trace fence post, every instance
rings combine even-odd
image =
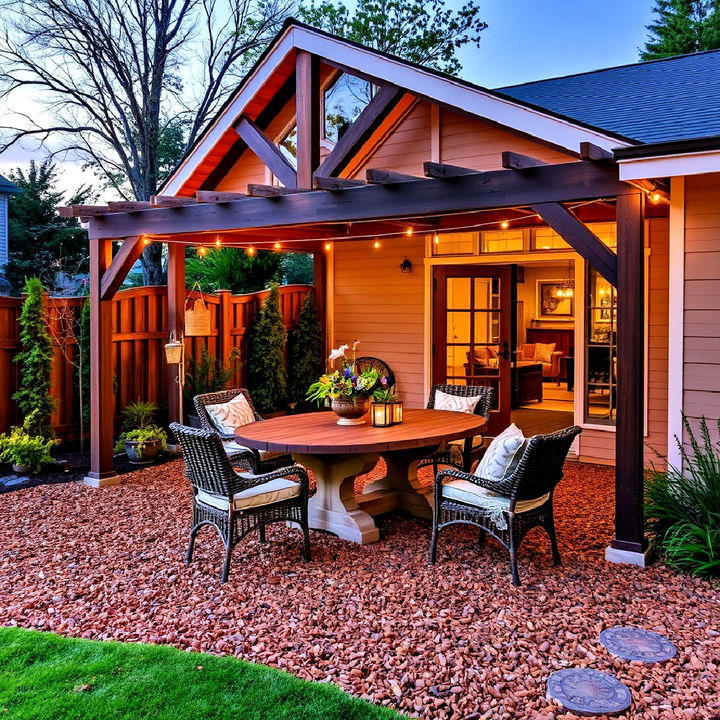
[[[220,301],[219,305],[217,318],[218,332],[218,359],[224,364],[228,362],[233,347],[232,326],[232,295],[230,290],[218,290],[214,293],[219,296]]]

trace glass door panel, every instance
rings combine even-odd
[[[510,423],[510,393],[511,385],[510,348],[511,314],[513,290],[510,267],[476,267],[457,266],[435,268],[434,349],[433,380],[436,384],[481,385],[493,387],[496,391],[494,409],[491,415],[489,434],[494,435],[503,430]]]

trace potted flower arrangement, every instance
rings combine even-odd
[[[343,345],[332,351],[328,359],[328,371],[308,388],[307,399],[319,403],[329,400],[331,409],[339,416],[338,425],[353,425],[364,424],[364,416],[368,411],[371,396],[378,383],[379,375],[374,367],[359,373],[355,364],[355,350],[360,341],[355,341],[352,346],[353,360],[347,359],[346,352],[350,349],[350,345]],[[341,368],[332,368],[339,360]]]
[[[148,464],[155,460],[159,452],[167,450],[167,433],[156,424],[155,417],[158,407],[154,402],[143,402],[139,401],[130,404],[123,409],[123,422],[122,431],[115,445],[115,452],[126,452],[130,464]]]
[[[34,411],[26,417],[22,427],[12,427],[10,433],[0,435],[0,461],[12,463],[13,472],[20,473],[39,472],[43,464],[52,463],[53,461],[50,451],[54,444],[53,439],[47,439],[41,435],[33,434],[30,429],[35,421],[34,415],[38,411]]]

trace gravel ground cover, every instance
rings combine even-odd
[[[569,464],[556,501],[558,534],[565,564],[552,567],[547,538],[536,528],[520,552],[521,589],[511,587],[506,553],[491,540],[481,549],[471,547],[477,538],[470,528],[448,529],[441,538],[437,566],[426,566],[430,523],[396,516],[381,520],[382,541],[361,547],[320,532],[312,532],[313,563],[300,561],[300,533],[282,526],[269,530],[267,546],[250,539],[236,548],[229,583],[219,583],[222,547],[209,528],[200,533],[192,566],[182,564],[190,515],[190,493],[179,461],[133,473],[123,484],[99,491],[76,484],[42,486],[6,494],[0,500],[0,623],[88,638],[172,644],[181,648],[236,656],[288,670],[301,678],[331,682],[354,694],[411,715],[442,720],[490,718],[573,718],[545,697],[545,680],[552,671],[573,665],[612,672],[630,687],[635,701],[629,718],[720,718],[720,590],[704,581],[679,575],[660,564],[646,569],[605,564],[602,553],[612,536],[613,471],[604,467]],[[598,642],[600,630],[617,625],[634,625],[665,634],[679,647],[677,657],[652,667],[612,657]]]

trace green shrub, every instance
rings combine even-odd
[[[33,472],[39,472],[43,463],[49,463],[53,461],[50,451],[54,444],[54,440],[49,440],[40,435],[32,434],[30,428],[34,426],[37,421],[32,412],[26,419],[22,427],[12,427],[10,433],[0,435],[0,461],[30,467]]]
[[[230,363],[225,365],[217,358],[209,353],[204,342],[201,347],[200,358],[190,358],[188,370],[185,376],[184,394],[186,399],[190,404],[195,396],[219,391],[225,388],[240,367],[240,351],[236,347],[230,354]]]
[[[272,284],[270,292],[259,313],[257,321],[250,335],[249,342],[248,378],[251,395],[260,412],[274,411],[282,407],[287,397],[287,377],[284,352],[287,336],[281,312],[278,284]]]
[[[22,309],[19,321],[21,327],[20,338],[22,349],[15,359],[20,369],[20,388],[13,396],[25,418],[33,418],[31,426],[28,430],[31,435],[41,435],[48,440],[54,438],[54,432],[51,422],[51,416],[55,408],[55,401],[50,395],[53,352],[52,341],[47,327],[43,297],[45,289],[38,278],[29,278],[26,282],[23,291],[26,296]]]
[[[670,467],[667,471],[651,470],[646,480],[646,522],[648,531],[668,563],[690,574],[720,577],[720,445],[712,440],[709,427],[705,417],[700,420],[699,438],[684,417],[684,425],[690,448],[689,452],[679,440],[678,445],[682,461],[682,469]],[[720,419],[716,428],[720,434]]]
[[[124,452],[126,442],[138,442],[137,449],[138,453],[142,453],[146,444],[160,441],[162,451],[167,450],[167,435],[166,431],[156,425],[150,425],[143,428],[138,428],[122,432],[116,442],[114,450],[117,453]]]
[[[116,442],[115,452],[122,452],[126,442],[138,442],[137,451],[142,454],[145,444],[150,442],[161,441],[161,450],[167,450],[167,433],[156,424],[155,417],[159,407],[152,401],[137,401],[127,405],[122,412],[123,418],[122,431]]]
[[[317,380],[324,370],[324,349],[323,334],[317,310],[312,293],[308,293],[305,298],[299,314],[296,326],[289,335],[288,342],[288,396],[290,401],[299,403],[305,400],[308,387]]]

